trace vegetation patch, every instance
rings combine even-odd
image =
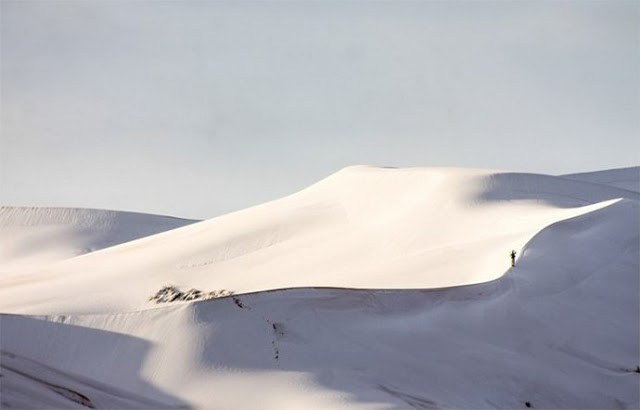
[[[210,299],[231,296],[234,292],[223,289],[222,290],[204,291],[193,288],[184,292],[171,285],[168,286],[164,286],[153,295],[149,297],[149,300],[159,304],[183,301],[190,301]]]

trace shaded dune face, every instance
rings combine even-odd
[[[563,175],[564,178],[619,188],[631,191],[636,193],[640,192],[640,167],[626,167],[628,168],[623,168],[600,171]]]
[[[635,225],[640,211],[637,201],[626,199],[601,209],[550,225],[532,237],[515,269],[497,280],[475,285],[427,290],[290,289],[256,293],[129,313],[39,317],[3,316],[2,347],[18,356],[7,365],[20,366],[104,404],[121,403],[121,408],[137,408],[148,404],[208,408],[213,400],[219,408],[288,407],[331,408],[521,408],[528,402],[538,408],[637,408],[639,403],[635,366],[638,348],[638,251],[640,238]],[[27,357],[37,365],[29,368],[19,361]],[[251,384],[254,394],[241,394]],[[63,374],[41,372],[50,367]]]
[[[349,167],[294,195],[249,209],[143,238],[0,278],[0,311],[39,314],[35,316],[3,313],[0,317],[1,374],[0,395],[3,407],[70,408],[269,408],[638,408],[639,292],[640,207],[637,193],[588,181],[529,174],[433,168],[403,169]],[[166,284],[217,292],[218,299],[157,305],[146,298]],[[510,268],[510,250],[518,250],[517,266]]]
[[[66,208],[9,207],[4,205],[0,210],[0,273],[42,265],[77,256],[197,222],[192,220],[128,212],[91,209]]]
[[[91,313],[128,311],[154,307],[146,298],[167,284],[209,292],[227,290],[236,294],[293,287],[330,287],[398,289],[451,287],[486,282],[501,277],[510,267],[510,250],[521,252],[533,236],[553,223],[591,212],[626,197],[637,201],[637,194],[628,191],[550,176],[439,168],[389,169],[359,166],[346,168],[300,192],[276,201],[53,264],[41,270],[35,269],[6,278],[0,289],[0,308],[8,312],[43,313]],[[126,289],[118,285],[126,281]]]

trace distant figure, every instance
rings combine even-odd
[[[512,250],[510,254],[511,258],[511,266],[514,267],[515,267],[516,250]]]

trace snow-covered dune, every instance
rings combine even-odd
[[[225,290],[240,293],[295,287],[383,288],[390,289],[447,287],[486,282],[501,277],[510,266],[509,253],[513,248],[519,252],[533,236],[552,223],[594,211],[626,197],[637,200],[638,194],[624,190],[542,175],[499,173],[477,170],[427,168],[391,169],[368,167],[349,167],[294,195],[262,205],[53,264],[43,269],[0,280],[0,311],[21,313],[99,313],[137,310],[156,306],[147,299],[164,285],[171,284],[186,289],[193,287],[204,291]]]
[[[640,284],[639,193],[591,181],[542,175],[438,168],[392,169],[349,167],[300,192],[280,200],[33,269],[20,271],[21,278],[0,278],[0,367],[0,397],[4,408],[269,408],[639,408]],[[164,305],[148,302],[147,297],[167,283],[186,289],[234,291],[234,296]],[[519,251],[516,268],[510,268],[510,249]]]
[[[73,257],[186,225],[197,221],[155,215],[94,209],[61,208],[10,207],[4,206],[0,208],[0,273],[36,265],[41,265]]]
[[[97,408],[111,408],[116,402],[126,407],[192,406],[199,408],[511,408],[638,408],[639,295],[638,290],[638,201],[626,199],[594,212],[546,227],[528,243],[516,268],[499,280],[479,285],[433,290],[334,290],[295,289],[236,296],[137,312],[98,315],[31,317],[3,316],[2,348],[12,356],[3,358],[3,374],[13,388],[4,394],[10,402],[47,406],[51,398],[34,396],[27,400],[28,388],[47,393],[47,382],[77,401],[82,394]]]
[[[591,172],[564,175],[562,176],[570,179],[594,183],[616,187],[636,192],[640,192],[640,167],[628,167],[626,168],[622,168]]]

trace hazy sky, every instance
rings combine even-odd
[[[1,82],[0,205],[76,206],[120,209],[203,218],[250,206],[294,192],[345,166],[355,164],[398,166],[444,166],[490,168],[557,174],[640,164],[640,108],[639,1],[427,2],[221,1],[1,1]]]

